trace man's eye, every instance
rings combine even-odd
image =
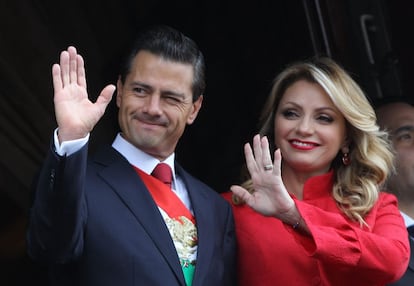
[[[138,94],[143,93],[144,93],[144,89],[142,88],[137,87],[132,90],[136,93],[140,93]]]
[[[391,134],[391,139],[393,136],[395,140],[403,142],[409,142],[414,141],[414,130],[412,131],[397,132],[396,134],[392,135]]]
[[[169,101],[176,102],[180,102],[181,100],[179,98],[171,96],[166,96],[165,99]]]
[[[399,136],[398,137],[399,140],[411,140],[412,138],[412,134],[410,134],[406,133],[408,134],[403,134]]]

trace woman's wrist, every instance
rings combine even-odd
[[[293,204],[291,208],[289,208],[289,210],[283,213],[279,219],[283,221],[285,223],[291,226],[294,230],[298,230],[302,228],[303,222],[301,215],[298,210],[295,203],[293,201]]]

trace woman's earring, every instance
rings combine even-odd
[[[349,153],[348,152],[344,152],[342,157],[342,161],[345,166],[348,166],[349,165],[351,161],[349,155]]]

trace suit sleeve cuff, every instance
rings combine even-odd
[[[57,127],[54,132],[54,143],[55,151],[58,155],[63,156],[68,156],[78,151],[88,142],[90,134],[89,134],[83,138],[77,139],[75,140],[65,141],[60,144],[59,143],[58,137],[57,133],[58,129]]]

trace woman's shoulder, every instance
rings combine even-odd
[[[374,207],[378,209],[378,211],[382,211],[386,212],[392,209],[396,212],[398,212],[398,201],[397,197],[393,194],[385,191],[380,191],[378,199]]]
[[[380,191],[378,200],[384,202],[397,202],[398,199],[397,198],[395,195],[389,192],[385,191]]]

